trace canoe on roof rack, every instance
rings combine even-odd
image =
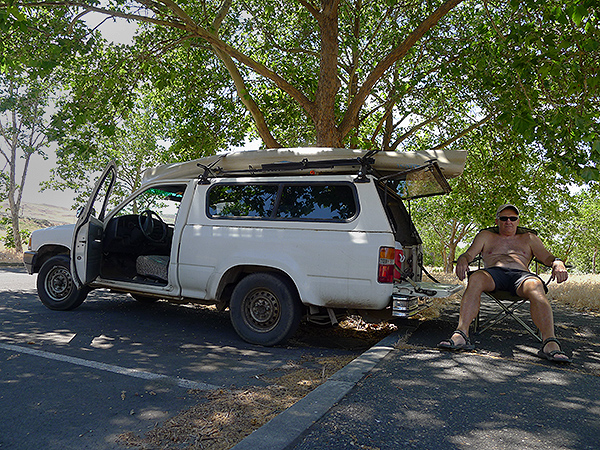
[[[425,150],[405,152],[376,152],[364,150],[320,147],[316,148],[290,148],[229,152],[201,158],[187,162],[162,165],[144,172],[143,183],[169,179],[179,179],[203,177],[226,177],[254,175],[259,176],[266,176],[278,174],[340,173],[358,173],[366,167],[371,174],[381,177],[423,166],[431,161],[435,161],[446,179],[457,177],[462,173],[466,161],[467,151],[461,150]]]

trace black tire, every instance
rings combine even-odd
[[[134,299],[139,302],[143,304],[152,304],[158,301],[159,299],[158,297],[154,297],[141,294],[133,293],[128,294]]]
[[[70,260],[68,256],[54,256],[46,261],[42,266],[37,277],[37,285],[38,295],[42,303],[51,310],[56,310],[65,311],[74,309],[81,305],[89,292],[88,288],[77,289],[74,283],[70,270]]]
[[[255,273],[247,276],[240,281],[233,291],[229,307],[231,320],[234,328],[241,338],[250,343],[266,346],[272,346],[284,342],[294,334],[300,323],[302,315],[302,307],[296,292],[285,279],[274,274],[266,273]]]

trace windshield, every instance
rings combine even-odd
[[[165,185],[149,188],[133,198],[122,207],[113,217],[118,217],[126,215],[137,215],[146,210],[151,210],[157,213],[162,218],[165,223],[174,224],[175,220],[186,186],[184,185]]]

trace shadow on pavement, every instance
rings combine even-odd
[[[596,449],[600,432],[600,328],[596,316],[577,312],[559,305],[553,305],[558,335],[566,352],[574,357],[574,363],[567,366],[554,364],[536,357],[540,344],[510,321],[497,326],[474,338],[477,348],[474,352],[457,353],[441,351],[435,348],[438,342],[447,338],[456,327],[457,309],[448,310],[440,319],[423,322],[406,341],[402,342],[294,445],[287,450],[331,449],[396,449],[401,448],[436,449]],[[529,317],[526,310],[522,317]]]

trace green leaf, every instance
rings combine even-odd
[[[18,6],[9,6],[7,9],[8,13],[10,13],[16,20],[21,22],[26,20],[26,16],[19,10]]]
[[[586,16],[588,12],[587,7],[581,4],[577,4],[579,5],[576,5],[572,14],[571,17],[577,26],[580,26],[582,21],[583,17]]]
[[[582,169],[581,174],[582,178],[587,182],[596,181],[600,181],[600,172],[598,168],[584,167],[586,168]]]

